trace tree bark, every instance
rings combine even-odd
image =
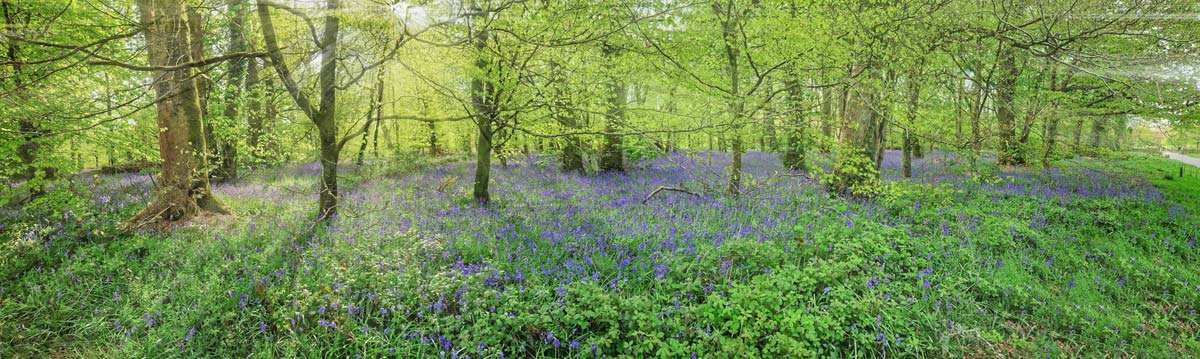
[[[1073,148],[1076,153],[1080,152],[1082,150],[1081,145],[1082,147],[1082,134],[1085,121],[1085,117],[1080,116],[1076,118],[1074,130],[1073,135]]]
[[[1105,131],[1106,133],[1105,119],[1102,117],[1095,117],[1092,119],[1091,138],[1090,145],[1093,151],[1097,150],[1102,147]]]
[[[484,27],[476,28],[471,40],[475,51],[475,61],[476,75],[471,79],[470,88],[471,103],[474,111],[473,118],[477,128],[475,169],[472,198],[477,204],[483,206],[490,204],[489,184],[490,180],[491,161],[493,146],[494,125],[497,118],[497,109],[493,101],[494,87],[487,80],[485,73],[490,74],[492,65],[490,57],[486,52],[488,37],[488,33]],[[472,1],[470,10],[475,13],[480,12],[479,6]]]
[[[250,151],[250,155],[256,160],[253,162],[261,162],[265,160],[264,152],[261,146],[261,137],[264,132],[264,120],[266,115],[263,111],[263,104],[265,101],[265,92],[260,82],[258,61],[252,58],[248,63],[246,74],[245,88],[248,92],[246,122],[247,120],[247,145]]]
[[[331,222],[338,214],[338,196],[337,167],[341,149],[345,142],[338,140],[336,119],[337,71],[337,53],[339,30],[339,23],[337,12],[340,6],[340,0],[327,0],[323,31],[319,43],[320,66],[318,72],[319,105],[314,107],[309,98],[295,81],[286,65],[278,45],[268,5],[260,2],[257,9],[270,62],[288,93],[300,109],[317,126],[322,171],[320,184],[317,219],[322,222]]]
[[[336,113],[337,86],[336,82],[338,49],[339,21],[337,14],[341,0],[327,0],[325,22],[320,53],[321,63],[318,79],[321,96],[319,112],[316,122],[319,134],[321,149],[322,176],[318,215],[318,219],[331,220],[336,217],[338,210],[338,196],[337,168],[342,143],[338,141]]]
[[[25,178],[29,196],[26,200],[32,201],[44,194],[44,182],[56,178],[56,168],[44,165],[39,162],[43,148],[42,140],[49,132],[38,125],[34,118],[22,114],[17,120],[20,140],[17,151],[22,168],[21,178]],[[25,73],[20,53],[21,47],[17,41],[9,41],[4,43],[6,47],[6,56],[12,72],[5,77],[10,81],[12,97],[19,101],[27,99],[29,94],[24,81]],[[2,0],[0,4],[0,9],[3,13],[4,31],[15,34],[20,33],[24,25],[20,22],[21,18],[19,8],[13,0]],[[25,25],[29,20],[29,16],[25,16]]]
[[[729,91],[731,95],[727,104],[731,122],[729,138],[732,148],[732,159],[729,169],[729,181],[725,193],[731,195],[737,195],[741,193],[741,179],[743,172],[742,156],[744,152],[742,133],[744,110],[744,104],[740,87],[740,73],[739,65],[740,47],[738,43],[738,28],[740,19],[731,2],[728,8],[722,8],[718,2],[713,2],[713,10],[721,20],[722,34],[726,60],[727,81],[729,82]]]
[[[212,181],[223,182],[227,177],[220,165],[223,161],[220,150],[221,146],[215,135],[214,124],[208,113],[208,103],[210,88],[207,75],[194,73],[194,86],[199,105],[200,117],[203,121],[203,136],[207,146],[205,161],[201,164],[209,174]],[[204,41],[205,35],[203,29],[203,17],[197,9],[191,6],[185,8],[189,40],[188,49],[191,59],[203,59],[206,55]]]
[[[208,174],[204,169],[205,154],[207,150],[203,130],[203,120],[191,67],[175,70],[153,72],[153,86],[160,100],[156,104],[156,116],[159,129],[159,148],[162,166],[158,182],[159,189],[154,201],[130,221],[130,227],[139,227],[156,222],[173,222],[185,220],[204,211],[228,213],[227,209],[211,193]],[[152,66],[174,66],[191,61],[189,43],[189,30],[183,0],[139,0],[141,21],[145,29],[148,63]]]
[[[879,114],[875,108],[876,94],[873,83],[877,75],[866,62],[860,62],[851,67],[851,78],[860,79],[847,86],[841,133],[841,141],[846,148],[838,154],[837,162],[834,167],[834,180],[831,187],[831,192],[839,194],[859,195],[864,193],[855,193],[863,187],[878,179],[877,165],[873,160],[876,150],[871,147],[877,143],[877,126]]]
[[[785,82],[788,92],[788,108],[789,114],[786,118],[790,119],[784,132],[783,165],[790,170],[807,170],[806,162],[807,140],[807,126],[804,122],[803,103],[803,93],[797,77],[793,72]]]
[[[1017,65],[1016,49],[1006,43],[1000,51],[997,59],[998,63],[998,70],[996,88],[996,115],[999,128],[998,165],[1005,166],[1017,166],[1025,164],[1025,161],[1020,144],[1016,137],[1016,118],[1014,106],[1017,79],[1020,74],[1020,70]]]
[[[982,60],[975,60],[975,67],[972,72],[972,83],[974,90],[974,100],[971,104],[971,145],[974,155],[977,157],[981,155],[983,143],[981,117],[986,106],[988,94],[987,84],[984,79]],[[976,50],[975,54],[978,58],[982,56],[982,38],[976,41]]]
[[[364,165],[365,157],[369,144],[372,124],[377,130],[382,117],[382,99],[384,75],[381,69],[377,75],[377,82],[375,88],[375,93],[371,98],[367,116],[368,120],[365,124],[361,138],[358,154],[356,160],[356,165],[360,166]]]
[[[567,94],[563,91],[565,76],[561,70],[561,65],[556,62],[551,62],[551,75],[555,82],[554,92],[556,108],[552,110],[555,120],[569,131],[577,131],[580,126],[575,112],[568,109]],[[574,172],[583,173],[585,169],[583,157],[583,143],[577,135],[564,136],[562,149],[561,168],[564,172]]]
[[[610,74],[608,80],[609,91],[607,112],[605,118],[605,134],[603,138],[603,144],[600,155],[600,172],[623,172],[625,168],[621,137],[615,133],[618,129],[618,125],[625,122],[625,110],[627,103],[627,85],[614,74]],[[613,46],[605,44],[603,50],[606,60],[611,64],[619,54],[617,49]]]
[[[239,100],[242,96],[242,90],[246,84],[246,67],[247,59],[238,57],[229,61],[225,98],[224,120],[231,124],[238,119],[240,107]],[[244,0],[228,0],[228,9],[232,14],[228,24],[229,52],[245,52],[247,48],[244,31],[247,9]],[[237,177],[237,147],[235,141],[216,141],[213,146],[219,148],[214,178],[221,180],[231,180]]]
[[[437,134],[436,123],[432,122],[427,122],[427,129],[429,133],[428,139],[429,151],[430,155],[436,156],[441,154],[442,152]]]
[[[913,75],[908,80],[908,91],[909,97],[907,115],[907,123],[903,129],[902,140],[902,177],[907,178],[912,178],[912,161],[915,151],[919,150],[919,145],[914,141],[911,128],[915,126],[918,117],[918,113],[920,102],[920,85],[917,76]]]
[[[1044,150],[1041,157],[1041,163],[1043,168],[1050,168],[1059,134],[1058,129],[1061,119],[1056,111],[1057,107],[1055,103],[1051,102],[1048,107],[1044,144]],[[1047,63],[1050,68],[1049,83],[1048,89],[1052,94],[1057,93],[1064,87],[1071,76],[1068,74],[1063,74],[1064,79],[1060,86],[1059,77],[1058,66],[1049,59],[1047,59]]]
[[[907,178],[912,178],[912,169],[913,147],[911,132],[909,128],[904,128],[902,136],[902,177]]]

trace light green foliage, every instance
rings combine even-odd
[[[275,1],[268,5],[296,89],[319,101],[319,36],[326,15],[339,19],[336,132],[341,146],[341,216],[328,227],[312,226],[307,216],[317,189],[319,134],[263,55],[262,25],[252,9],[246,22],[247,62],[257,67],[258,84],[229,99],[227,28],[233,18],[224,0],[183,1],[201,14],[206,62],[190,64],[210,88],[205,120],[219,141],[233,144],[242,177],[215,189],[239,217],[203,218],[170,232],[120,232],[116,226],[150,201],[160,157],[155,112],[170,105],[156,101],[134,0],[0,0],[8,8],[0,33],[0,357],[500,357],[805,357],[1171,357],[1200,352],[1197,342],[1195,216],[1200,209],[1200,171],[1157,156],[1160,149],[1200,148],[1195,6],[1192,1],[744,0],[419,1],[342,0],[338,11],[327,14],[323,1]],[[721,191],[736,138],[751,155],[804,148],[806,170],[746,169],[741,190]],[[465,202],[481,120],[492,133],[494,199],[487,208]],[[890,169],[906,129],[936,172],[899,179]],[[687,225],[695,248],[655,252],[670,226],[694,213],[711,215]],[[563,281],[554,271],[593,247],[605,248],[583,280]],[[629,174],[599,174],[603,145],[617,139]],[[1114,192],[1122,180],[1152,183],[1163,195],[1141,203]],[[1012,92],[1012,138],[1000,138],[997,95]],[[578,145],[582,174],[557,172],[568,144]],[[484,120],[476,99],[494,107],[496,118]],[[710,214],[731,208],[754,212],[758,217]],[[997,166],[1002,155],[1025,159],[1022,166]],[[743,234],[764,228],[785,228],[759,239]],[[767,213],[797,214],[785,223],[769,222]],[[617,258],[635,252],[642,254],[627,268]],[[637,217],[642,229],[613,225]],[[676,187],[654,198],[645,197],[657,187]],[[686,158],[689,167],[662,169]]]

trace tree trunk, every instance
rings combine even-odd
[[[1048,109],[1044,140],[1044,149],[1041,157],[1041,164],[1044,169],[1050,168],[1059,134],[1058,127],[1061,121],[1060,116],[1056,113],[1057,105],[1052,101],[1048,105]],[[1064,74],[1064,80],[1061,86],[1059,84],[1059,77],[1058,66],[1049,59],[1047,59],[1047,64],[1050,68],[1049,83],[1049,89],[1052,94],[1056,94],[1063,88],[1065,88],[1066,82],[1069,81],[1069,74]]]
[[[828,140],[833,138],[833,125],[835,122],[834,110],[833,106],[834,102],[834,87],[824,87],[820,89],[821,97],[820,111],[822,116],[821,121],[821,132],[825,139],[827,140],[822,142],[828,142]]]
[[[478,205],[485,206],[490,203],[490,196],[489,187],[492,151],[494,146],[493,139],[498,111],[493,101],[495,88],[484,76],[491,75],[492,65],[490,57],[485,51],[489,37],[485,27],[476,28],[471,40],[476,56],[474,64],[476,73],[470,81],[470,93],[472,106],[474,111],[473,118],[477,128],[475,170],[472,198]],[[472,2],[470,6],[472,12],[480,12],[478,5]]]
[[[784,143],[782,163],[786,169],[800,171],[807,170],[806,161],[807,140],[806,135],[807,126],[804,122],[802,89],[795,74],[790,74],[789,78],[784,82],[788,92],[788,104],[787,108],[790,112],[787,118],[791,120],[787,125],[784,134]]]
[[[729,134],[733,152],[731,164],[729,168],[729,181],[725,193],[731,195],[739,195],[741,191],[741,179],[743,172],[742,156],[744,152],[744,145],[742,135],[744,108],[743,95],[740,91],[740,71],[739,67],[740,47],[738,41],[739,20],[737,10],[730,8],[723,8],[719,3],[713,2],[713,9],[716,14],[721,19],[721,23],[726,62],[727,79],[731,96],[727,105],[731,122],[730,134]]]
[[[492,142],[491,144],[492,132],[490,126],[484,122],[477,123],[478,133],[476,145],[476,162],[474,178],[473,194],[473,198],[475,202],[481,205],[486,205],[490,203],[490,196],[489,189],[491,162]]]
[[[321,93],[318,117],[314,119],[320,135],[322,175],[318,215],[319,220],[330,221],[337,216],[339,195],[338,188],[337,167],[342,143],[339,143],[336,116],[337,82],[336,84],[339,28],[338,10],[340,6],[340,0],[327,0],[325,22],[320,53],[321,62],[318,77],[319,86]]]
[[[1093,117],[1092,121],[1091,136],[1090,146],[1091,146],[1093,151],[1097,150],[1102,147],[1105,131],[1106,133],[1105,119],[1101,117]]]
[[[600,155],[600,172],[623,172],[625,168],[621,137],[615,133],[618,129],[618,125],[624,123],[627,98],[627,85],[614,74],[610,74],[608,81],[609,91],[607,112],[605,118],[605,132],[603,144]],[[603,51],[607,61],[613,62],[618,53],[615,47],[605,44]]]
[[[211,194],[207,173],[204,169],[205,154],[207,150],[203,132],[203,120],[191,67],[167,71],[154,71],[153,86],[160,100],[156,104],[156,116],[159,129],[159,148],[162,166],[158,182],[159,189],[154,201],[132,219],[129,225],[135,228],[158,222],[173,222],[185,220],[204,211],[228,213],[227,209]],[[148,61],[151,66],[173,66],[190,62],[189,33],[183,0],[166,1],[162,0],[139,0],[141,18],[145,31]]]
[[[998,165],[1005,166],[1018,166],[1026,163],[1016,136],[1016,122],[1014,106],[1014,102],[1017,80],[1021,70],[1017,67],[1016,49],[1006,43],[1000,51],[997,59],[998,63],[998,70],[996,88],[996,115],[999,128]]]
[[[578,131],[579,123],[576,113],[568,109],[567,94],[563,91],[565,76],[561,69],[561,65],[557,62],[551,62],[551,76],[554,80],[554,103],[557,105],[552,114],[555,120],[568,131]],[[584,166],[582,142],[577,135],[564,136],[562,151],[561,168],[564,172],[573,172],[584,173]]]
[[[194,85],[200,113],[200,117],[203,121],[203,136],[207,147],[205,161],[200,164],[210,176],[210,181],[223,182],[229,178],[220,165],[223,161],[221,154],[221,147],[215,135],[214,124],[208,113],[208,102],[210,89],[209,80],[204,73],[194,73]],[[203,17],[195,7],[189,6],[186,9],[186,22],[188,29],[189,42],[188,51],[192,59],[203,59],[206,55],[206,48],[204,44],[205,35],[203,29]]]
[[[224,115],[225,120],[231,123],[237,120],[240,105],[239,100],[242,96],[242,90],[245,84],[246,67],[247,59],[238,57],[229,61],[228,67]],[[247,6],[243,0],[228,0],[228,8],[232,15],[229,21],[229,52],[246,52],[246,43],[244,33]],[[223,180],[229,180],[237,177],[237,147],[235,141],[221,141],[219,145],[220,162],[216,164],[215,178]],[[214,147],[219,146],[215,142]]]
[[[43,150],[41,141],[49,132],[38,126],[34,119],[28,116],[22,115],[17,121],[21,141],[17,148],[17,152],[22,168],[21,178],[25,178],[30,201],[44,194],[44,182],[55,177],[56,168],[46,167],[39,163],[40,152]],[[24,81],[25,76],[20,55],[21,50],[17,41],[5,41],[7,59],[11,68],[11,72],[7,77],[10,81],[12,97],[19,101],[27,99],[29,92]],[[0,9],[3,13],[4,31],[10,33],[17,34],[21,32],[22,23],[17,22],[23,17],[19,15],[18,7],[13,0],[2,0],[0,4]],[[25,25],[30,17],[25,16]]]
[[[320,153],[321,175],[318,214],[318,220],[325,222],[331,221],[336,218],[338,211],[339,190],[338,185],[338,172],[337,168],[339,161],[340,150],[337,146],[337,136],[334,118],[331,113],[330,116],[321,119],[325,126],[318,126],[320,145]]]
[[[327,223],[336,218],[338,210],[338,198],[337,167],[341,149],[345,142],[337,139],[336,107],[337,89],[336,83],[339,24],[337,14],[341,0],[327,0],[323,31],[319,50],[320,66],[318,71],[319,107],[314,107],[310,100],[293,78],[280,50],[267,3],[259,3],[257,9],[270,62],[288,93],[302,112],[313,121],[318,130],[318,137],[322,170],[321,181],[319,185],[318,221]]]
[[[908,79],[908,91],[909,97],[907,113],[907,123],[903,129],[902,140],[902,177],[907,178],[912,178],[912,160],[914,156],[914,150],[919,151],[919,145],[914,140],[911,128],[915,126],[918,116],[920,101],[920,84],[918,81],[918,76],[914,75]]]
[[[564,142],[562,152],[562,170],[568,172],[578,172],[582,173],[585,170],[582,152],[582,142],[578,136],[566,136]],[[558,121],[566,127],[568,131],[575,131],[578,127],[575,119],[572,114],[562,111],[563,113],[559,114]]]
[[[912,173],[913,144],[911,140],[911,132],[909,128],[904,128],[902,136],[902,177],[907,178],[912,178]]]
[[[264,123],[265,113],[263,113],[263,107],[265,92],[259,82],[259,67],[257,59],[252,59],[248,62],[245,88],[248,92],[246,122],[247,120],[247,145],[250,151],[250,155],[254,158],[256,163],[264,161],[263,152],[261,148],[261,137],[264,132]]]
[[[1078,153],[1082,150],[1081,145],[1082,147],[1082,135],[1085,119],[1084,117],[1076,117],[1075,124],[1073,136],[1073,148],[1076,153]]]
[[[979,65],[974,69],[971,82],[974,88],[974,100],[971,104],[971,147],[974,154],[977,157],[981,155],[982,147],[983,143],[981,118],[986,104],[989,91],[987,91],[986,84],[983,80],[982,65]],[[977,47],[982,46],[977,44]]]
[[[356,161],[356,166],[363,166],[365,159],[365,155],[368,149],[371,131],[371,127],[373,124],[377,130],[382,117],[382,110],[383,76],[383,70],[379,70],[377,77],[377,82],[375,87],[376,95],[371,96],[370,104],[367,115],[368,119],[364,126],[359,149]]]
[[[430,155],[436,156],[442,154],[442,149],[438,144],[438,126],[432,122],[426,122],[425,126],[430,132]]]
[[[859,80],[847,86],[841,133],[841,141],[846,148],[838,154],[837,162],[834,167],[834,180],[830,189],[832,193],[855,195],[861,195],[878,177],[877,165],[873,160],[875,149],[871,147],[877,143],[877,126],[879,114],[875,108],[876,94],[872,82]],[[861,79],[875,79],[876,74],[866,63],[857,63],[851,69],[852,78]]]

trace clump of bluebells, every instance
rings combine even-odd
[[[494,169],[493,205],[483,209],[465,201],[471,176],[469,163],[447,163],[419,172],[363,181],[345,194],[343,217],[327,228],[307,224],[312,195],[285,189],[315,185],[310,176],[273,175],[268,183],[243,182],[214,188],[247,221],[231,227],[185,229],[166,236],[144,234],[75,249],[79,253],[55,266],[29,271],[0,287],[0,334],[17,356],[37,356],[47,349],[81,344],[37,339],[52,331],[105,343],[109,356],[272,356],[495,358],[560,357],[836,357],[1071,356],[1129,355],[1168,357],[1198,352],[1196,303],[1200,303],[1200,276],[1192,264],[1200,255],[1194,244],[1200,221],[1175,197],[1129,175],[1080,168],[1007,171],[992,169],[987,176],[965,176],[950,166],[953,155],[939,153],[918,161],[915,179],[899,179],[897,153],[886,154],[883,188],[875,198],[842,199],[801,176],[787,176],[772,154],[753,153],[746,155],[747,194],[736,198],[717,194],[728,156],[671,154],[626,173],[579,176],[539,165],[546,160],[531,156]],[[642,204],[646,194],[660,186],[687,187],[701,194],[661,193]]]

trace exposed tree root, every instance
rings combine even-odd
[[[187,191],[175,190],[162,190],[153,202],[121,226],[122,232],[129,232],[139,230],[167,230],[180,227],[195,221],[199,223],[207,223],[228,222],[221,220],[213,220],[217,217],[224,217],[230,214],[230,211],[214,198],[197,199],[187,195]]]

